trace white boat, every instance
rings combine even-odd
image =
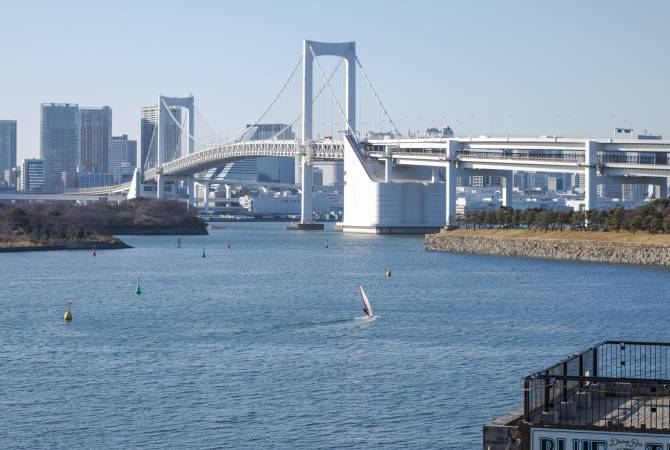
[[[366,314],[368,318],[370,318],[374,317],[374,312],[365,292],[362,286],[359,286],[359,290],[363,307],[363,309]]]

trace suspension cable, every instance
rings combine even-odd
[[[148,168],[147,165],[152,152],[154,138],[158,124],[154,123],[152,134],[149,144],[149,147],[145,159],[143,167]]]
[[[299,121],[303,116],[301,112],[293,121],[277,133],[269,139],[274,139],[289,129]],[[343,60],[344,59],[340,59],[338,63],[331,73],[327,80],[331,80],[341,65]],[[313,97],[312,102],[314,104],[326,87],[326,84],[324,83],[319,90],[315,96]]]
[[[356,55],[355,57],[356,61],[362,73],[372,92],[382,109],[397,135],[400,136],[400,132],[391,118],[383,103],[378,95],[366,73],[360,61]]]
[[[276,103],[284,92],[286,88],[292,79],[298,69],[299,68],[303,58],[303,56],[301,55],[291,73],[289,77],[273,100],[265,110],[255,122],[247,128],[251,128],[259,124],[259,123]],[[242,134],[238,140],[241,140],[246,132]]]

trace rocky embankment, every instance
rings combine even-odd
[[[426,250],[501,256],[507,256],[593,262],[604,263],[646,265],[651,266],[670,267],[670,246],[645,243],[615,242],[593,239],[550,239],[515,237],[506,237],[502,231],[501,236],[479,235],[475,233],[468,235],[460,234],[456,231],[443,231],[437,234],[426,234],[424,245]]]

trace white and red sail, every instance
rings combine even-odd
[[[366,314],[368,318],[370,318],[374,316],[374,312],[365,292],[362,286],[359,286],[359,290],[363,307],[363,309]]]

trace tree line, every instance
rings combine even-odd
[[[108,231],[115,226],[142,225],[157,225],[164,226],[183,225],[206,226],[199,218],[189,214],[184,202],[159,200],[148,198],[138,198],[118,203],[101,201],[84,205],[59,202],[33,203],[18,205],[0,203],[0,237],[22,236],[27,237],[36,242],[55,240],[68,240],[85,239],[91,236],[112,234]]]
[[[558,211],[549,209],[533,208],[523,210],[505,206],[497,210],[477,211],[467,211],[458,218],[460,227],[476,229],[482,228],[526,229],[543,231],[560,230],[615,231],[646,232],[654,234],[661,233],[670,233],[670,200],[665,199],[655,201],[632,210],[625,210],[622,206],[606,210],[576,211]]]

